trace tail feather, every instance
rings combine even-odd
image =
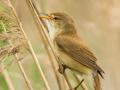
[[[104,78],[100,71],[97,71],[98,74],[104,79]]]
[[[94,81],[95,87],[94,85],[95,89],[96,90],[101,90],[101,85],[99,75],[98,74],[94,76],[93,75]]]
[[[77,73],[77,75],[82,77],[84,79],[84,83],[88,89],[89,90],[102,90],[100,80],[101,76],[103,78],[102,74],[97,72],[95,72],[88,75],[84,74],[82,74],[82,75]]]

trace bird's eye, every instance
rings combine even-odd
[[[60,17],[54,16],[54,18],[52,19],[56,20],[60,20]]]

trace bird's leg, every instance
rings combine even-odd
[[[80,85],[81,85],[84,80],[85,79],[82,79],[79,84],[72,89],[69,90],[77,90]]]
[[[69,68],[67,69],[72,69],[70,67],[61,62],[60,64],[59,62],[59,67],[58,71],[62,74],[64,74],[65,70],[65,69]]]
[[[64,64],[60,64],[59,67],[58,71],[62,74],[66,71],[64,70],[68,67]]]
[[[69,67],[65,65],[60,58],[61,57],[58,57],[59,63],[59,67],[58,71],[62,74],[64,74],[66,68],[67,68]]]

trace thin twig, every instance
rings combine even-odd
[[[22,25],[19,19],[15,10],[10,1],[11,0],[8,0],[10,6],[13,12],[15,17],[16,17],[18,24],[26,40],[29,48],[34,61],[43,79],[46,86],[47,90],[50,90],[50,87],[47,80],[46,79],[44,74],[42,70],[36,55],[35,54],[35,53],[29,40],[28,39],[27,35],[26,34],[23,29]]]
[[[21,72],[26,83],[29,89],[29,90],[33,90],[33,89],[27,76],[25,72],[23,66],[22,68],[22,64],[20,60],[19,62],[19,58],[16,52],[14,55],[15,60],[17,60],[17,63]],[[3,23],[2,23],[4,32],[7,36],[6,30],[7,31]],[[12,42],[9,40],[8,41],[9,45],[13,46]]]
[[[20,62],[17,54],[15,56],[16,60],[18,60],[17,63],[23,76],[26,83],[29,89],[29,90],[33,90],[32,86],[25,72],[23,67],[22,66],[21,60]]]
[[[80,75],[76,74],[73,73],[73,74],[76,79],[79,84],[81,80],[83,80]],[[84,84],[84,80],[81,84],[82,89],[85,90],[89,90],[85,83]]]

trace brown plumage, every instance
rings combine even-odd
[[[90,50],[84,46],[83,46],[78,37],[77,38],[75,37],[76,35],[72,37],[70,36],[72,35],[60,35],[56,37],[55,36],[55,41],[59,48],[61,50],[69,56],[74,60],[75,60],[83,65],[88,66],[86,67],[93,69],[91,70],[98,71],[100,74],[101,72],[104,73],[104,72],[96,63],[97,58],[96,60],[96,58]]]
[[[104,72],[96,63],[97,60],[93,53],[84,45],[83,44],[80,38],[78,37],[77,32],[75,27],[74,22],[71,17],[70,17],[67,15],[63,13],[52,13],[46,18],[50,18],[52,24],[55,28],[55,30],[51,29],[49,32],[50,36],[51,39],[54,44],[54,47],[57,52],[59,55],[59,56],[63,62],[65,64],[74,70],[75,70],[83,74],[90,75],[88,74],[92,74],[94,79],[95,85],[95,90],[100,90],[100,82],[98,74],[103,78],[102,73],[104,73]]]

